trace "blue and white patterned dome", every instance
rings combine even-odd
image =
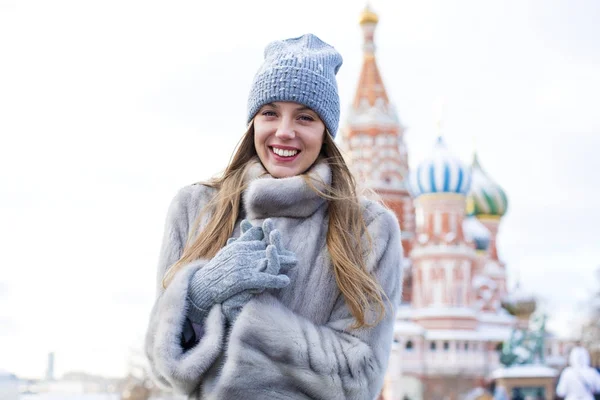
[[[427,159],[419,164],[417,168],[411,172],[410,181],[411,192],[415,198],[423,194],[440,193],[454,193],[466,195],[469,190],[471,182],[471,173],[470,168],[466,167],[460,160],[450,153],[441,137],[439,137],[433,151],[432,155]]]

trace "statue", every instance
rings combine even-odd
[[[544,363],[544,341],[545,333],[546,315],[541,313],[534,313],[529,320],[529,327],[525,329],[514,328],[509,341],[504,342],[500,358],[500,362],[505,366],[522,365],[538,363]]]

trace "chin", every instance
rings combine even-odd
[[[274,160],[267,158],[265,163],[259,155],[259,160],[260,159],[263,166],[270,175],[275,178],[287,178],[300,175],[304,173],[311,168],[312,164],[306,165],[306,159],[299,159],[294,162],[287,165],[280,163]]]
[[[295,176],[301,174],[302,172],[296,169],[287,168],[275,167],[273,168],[267,168],[267,173],[268,171],[270,175],[275,178],[286,178]]]

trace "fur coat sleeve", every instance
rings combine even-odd
[[[214,394],[214,399],[260,398],[279,399],[331,399],[362,400],[376,398],[382,387],[392,342],[395,313],[401,297],[401,261],[402,253],[400,231],[397,220],[392,213],[377,206],[379,213],[367,224],[373,243],[373,249],[368,258],[367,267],[381,285],[390,302],[386,301],[386,313],[383,320],[376,326],[358,329],[349,328],[355,321],[341,294],[328,322],[320,325],[294,313],[273,296],[267,293],[255,296],[244,308],[233,327],[229,341],[226,360],[222,370],[222,376]],[[307,287],[302,295],[312,297],[311,288]]]
[[[204,374],[216,360],[223,348],[225,324],[219,304],[212,308],[206,320],[204,334],[197,345],[184,353],[180,343],[180,338],[189,305],[187,299],[187,286],[193,273],[202,266],[203,260],[189,264],[180,271],[165,290],[162,285],[162,280],[166,270],[180,258],[191,226],[199,210],[208,200],[210,188],[199,185],[191,185],[180,190],[169,207],[160,254],[156,282],[156,296],[145,339],[145,352],[149,362],[151,371],[156,381],[164,386],[186,394],[192,393],[201,381]]]

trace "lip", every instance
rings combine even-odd
[[[269,152],[271,155],[277,162],[282,163],[290,163],[296,160],[302,152],[297,149],[293,147],[287,146],[280,146],[278,145],[274,147],[276,147],[280,149],[287,150],[298,150],[298,153],[296,155],[289,157],[283,157],[276,154],[273,150],[273,146],[269,146]]]

